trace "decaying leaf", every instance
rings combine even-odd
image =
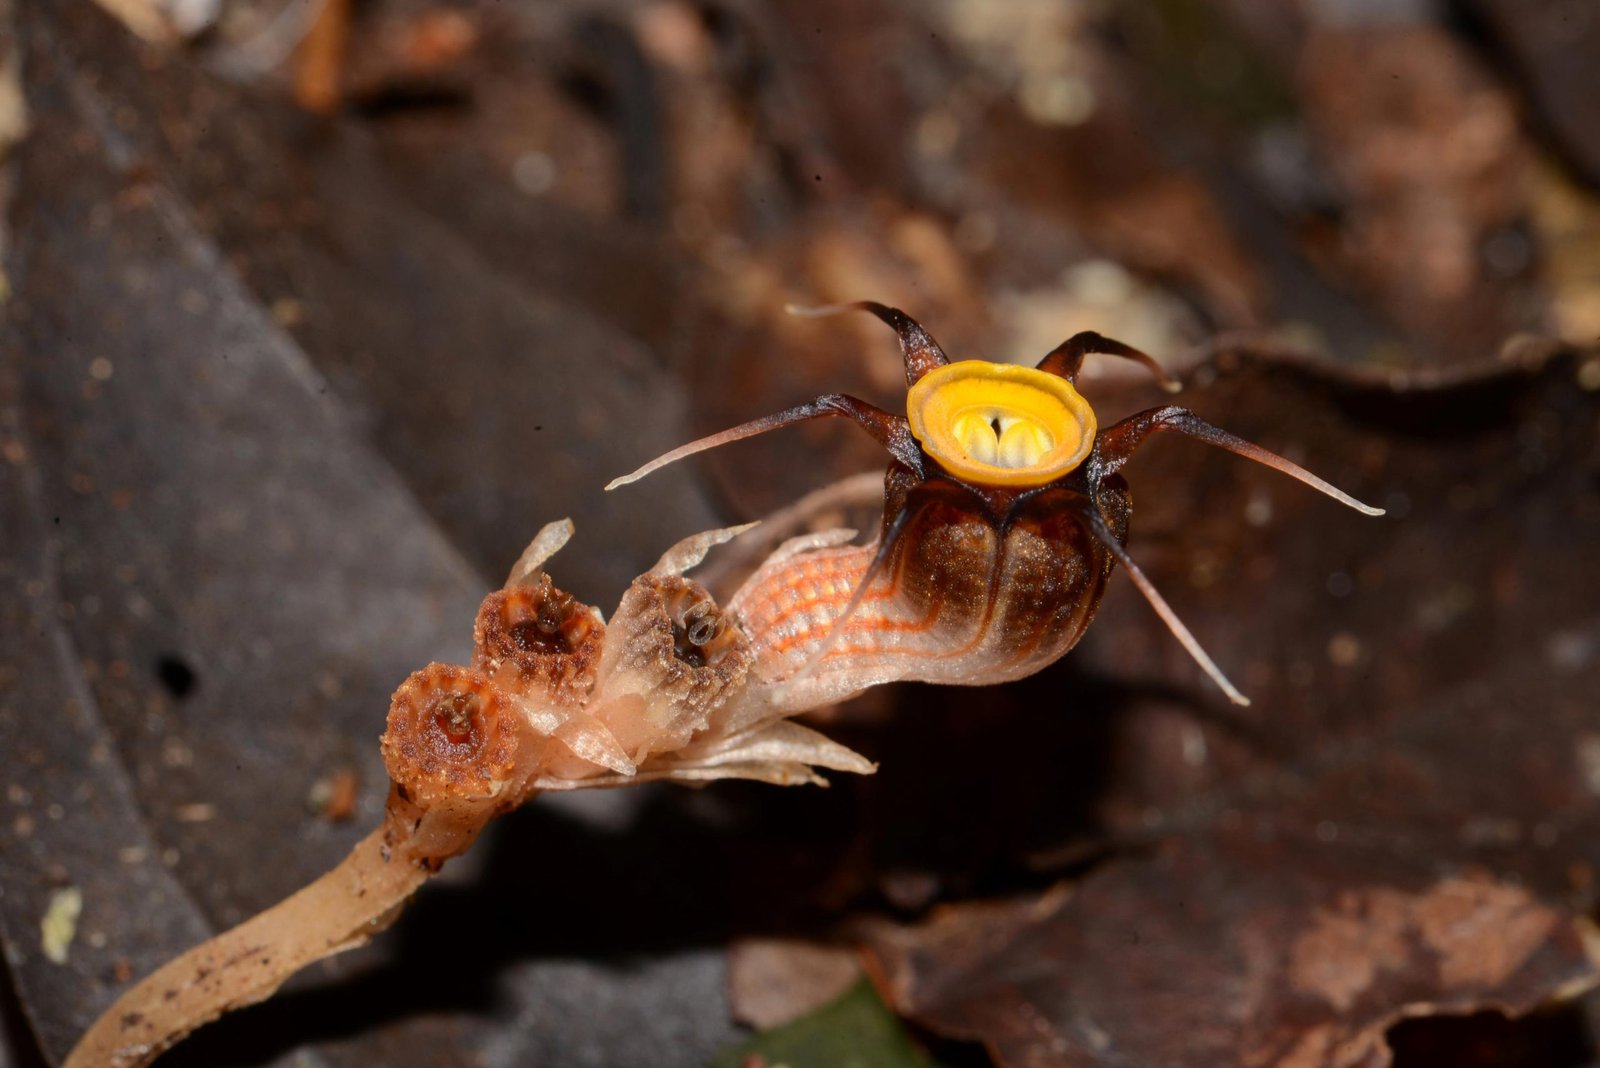
[[[470,622],[486,582],[435,525],[415,495],[265,302],[241,282],[168,171],[150,134],[160,82],[143,69],[137,44],[90,5],[28,5],[18,24],[31,105],[49,115],[51,136],[30,139],[15,157],[19,174],[6,241],[27,254],[10,261],[0,354],[0,558],[4,559],[0,670],[5,855],[0,925],[21,1010],[45,1057],[57,1061],[102,1008],[136,976],[263,907],[330,867],[372,822],[386,781],[375,745],[390,691],[416,665],[469,648]],[[593,1032],[621,1060],[637,1060],[672,1034],[694,1060],[730,1041],[715,953],[679,948],[653,960],[649,983],[597,963],[536,960],[519,969],[500,1034],[523,1037],[500,1055],[517,1064],[527,1049],[575,1041],[545,1022],[555,991],[583,990],[638,1026]],[[406,292],[366,304],[392,330],[408,306],[420,315],[386,367],[449,367],[436,353],[465,342],[413,328],[420,321],[479,324],[507,360],[557,336],[575,359],[616,339],[490,278],[495,273],[448,239],[429,253],[456,257],[445,282],[415,278],[370,240],[357,241]],[[351,964],[370,986],[297,1003],[298,1029],[258,1016],[193,1055],[202,1063],[283,1057],[338,1020],[381,1019],[405,999],[409,981],[377,952]],[[357,1057],[371,1063],[447,1059],[460,1040],[455,1021],[435,1015],[407,1020]],[[633,432],[659,418],[662,445],[676,436],[666,380],[636,360],[610,381],[652,406],[627,420]],[[40,951],[40,923],[52,894],[68,883],[81,889],[84,907],[64,966]],[[306,812],[305,797],[322,776],[357,768],[359,819],[338,828]],[[582,438],[573,406],[552,402],[524,426],[531,439],[548,411],[551,429]],[[460,984],[448,998],[468,1018],[490,1005],[487,980]],[[382,224],[417,223],[402,244],[415,251],[427,222],[391,203]],[[419,388],[421,412],[449,424],[457,409]],[[703,500],[679,492],[660,514],[705,515]],[[585,566],[627,574],[627,552],[602,552]],[[415,296],[479,309],[432,317]],[[528,492],[569,493],[576,483],[550,476]],[[676,1006],[675,1014],[641,1007],[659,992]],[[481,950],[502,958],[509,943],[502,932]],[[485,372],[500,399],[505,372]],[[615,396],[609,415],[631,409]]]
[[[1227,1064],[1342,1068],[1385,1063],[1385,1029],[1406,1017],[1493,1009],[1518,1016],[1554,998],[1576,995],[1600,981],[1580,927],[1563,908],[1539,902],[1528,889],[1472,869],[1432,881],[1424,866],[1375,844],[1341,845],[1290,836],[1267,820],[1244,820],[1228,832],[1164,843],[1142,857],[1110,864],[1067,892],[1003,907],[954,909],[915,931],[881,931],[874,938],[895,1005],[947,1036],[983,1040],[1005,1065],[1157,1064],[1175,1067]]]

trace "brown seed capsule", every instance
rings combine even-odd
[[[529,584],[492,592],[482,603],[473,633],[477,644],[474,665],[500,685],[515,692],[548,696],[563,704],[583,699],[592,688],[606,628],[594,611],[554,585],[547,574],[540,574]]]
[[[707,724],[710,716],[730,692],[744,684],[752,659],[750,644],[743,631],[729,619],[702,586],[679,575],[655,573],[642,576],[628,588],[614,616],[601,667],[601,694],[594,705],[623,746],[639,760],[653,752],[676,749]]]
[[[412,798],[424,804],[451,799],[486,799],[495,797],[513,773],[519,744],[516,713],[480,672],[456,666],[435,663],[409,677],[394,694],[381,749],[391,778]]]

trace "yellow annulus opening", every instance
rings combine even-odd
[[[1023,366],[965,359],[928,372],[908,392],[907,413],[911,431],[926,452],[954,476],[981,485],[1031,487],[1051,482],[1076,468],[1090,453],[1098,424],[1092,409],[1071,383],[1056,375]]]

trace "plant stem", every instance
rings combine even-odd
[[[195,1029],[231,1011],[266,999],[292,975],[313,962],[361,945],[392,923],[409,897],[439,868],[437,864],[420,864],[411,849],[393,847],[393,822],[388,821],[359,842],[338,866],[271,908],[177,957],[128,990],[98,1019],[64,1061],[63,1068],[140,1068]]]

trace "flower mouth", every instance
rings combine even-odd
[[[1064,377],[1017,365],[968,360],[946,365],[924,375],[908,392],[907,414],[911,432],[926,452],[951,474],[977,485],[1037,487],[1059,478],[1079,466],[1091,451],[1097,424],[1091,406]]]

